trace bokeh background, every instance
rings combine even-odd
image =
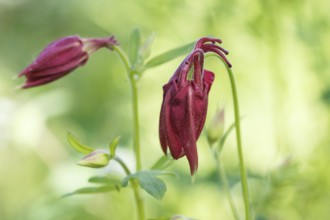
[[[128,48],[130,34],[134,28],[140,27],[145,37],[155,32],[156,36],[152,49],[153,56],[208,35],[219,37],[224,41],[223,46],[230,51],[229,59],[232,63],[238,86],[242,118],[243,145],[248,172],[252,206],[256,220],[330,219],[330,159],[330,60],[330,1],[284,0],[212,0],[194,1],[160,0],[156,1],[132,0],[96,0],[92,1],[70,0],[49,1],[41,0],[0,0],[0,220],[33,220],[134,219],[134,205],[130,189],[105,194],[83,195],[61,198],[63,194],[88,185],[87,179],[92,176],[116,171],[116,165],[111,163],[107,168],[95,170],[77,166],[75,162],[82,156],[71,149],[65,138],[67,131],[71,132],[86,144],[99,148],[105,148],[113,137],[121,135],[119,153],[133,167],[130,93],[123,67],[115,55],[105,50],[99,51],[89,60],[88,64],[66,77],[46,86],[25,90],[17,89],[25,80],[16,78],[17,74],[30,63],[47,44],[60,37],[76,34],[85,37],[100,37],[115,34],[124,49]],[[221,181],[217,177],[213,160],[204,133],[199,140],[200,167],[194,184],[190,181],[188,165],[184,158],[168,169],[180,173],[180,179],[166,178],[168,189],[163,201],[159,201],[145,194],[148,218],[181,214],[203,220],[233,219]],[[139,83],[140,95],[141,142],[143,149],[143,166],[148,167],[162,155],[158,140],[158,120],[162,94],[162,88],[181,61],[181,57],[170,62],[147,71]],[[229,84],[224,67],[214,57],[206,60],[206,67],[216,72],[216,80],[211,92],[207,126],[217,108],[225,107],[226,128],[233,122],[233,111]],[[243,215],[235,138],[232,133],[220,157],[225,166],[236,206]]]

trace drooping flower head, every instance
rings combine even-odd
[[[202,131],[206,118],[208,102],[208,95],[214,80],[214,76],[213,72],[204,69],[204,54],[208,52],[213,52],[220,56],[230,68],[231,65],[225,56],[229,53],[215,43],[221,43],[221,39],[209,38],[201,38],[196,44],[194,49],[184,60],[177,69],[167,84],[163,85],[163,101],[160,116],[159,133],[162,150],[166,155],[168,147],[173,158],[176,159],[186,156],[189,162],[191,175],[194,175],[198,167],[198,157],[196,143]]]
[[[21,88],[26,88],[38,86],[46,84],[58,79],[62,77],[71,72],[78,67],[84,65],[87,61],[90,55],[97,50],[103,47],[111,48],[118,43],[113,36],[105,38],[82,38],[78,36],[68,36],[57,40],[48,45],[29,66],[24,69],[19,75],[19,77],[24,75],[27,80]]]

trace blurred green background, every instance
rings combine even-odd
[[[102,50],[93,55],[87,64],[66,77],[46,86],[25,90],[15,89],[25,81],[14,77],[29,64],[48,43],[63,36],[77,34],[84,37],[100,37],[115,34],[124,49],[128,49],[130,32],[137,27],[141,28],[145,37],[155,31],[156,37],[152,50],[152,56],[193,41],[203,36],[212,35],[224,40],[223,47],[230,51],[229,59],[232,63],[238,86],[242,118],[243,147],[248,170],[252,204],[255,219],[293,220],[304,219],[330,219],[330,159],[330,60],[330,1],[285,0],[205,0],[201,1],[179,0],[146,1],[142,0],[96,0],[92,1],[72,0],[47,1],[43,0],[0,0],[0,214],[0,220],[111,219],[134,219],[135,211],[130,189],[104,194],[75,196],[66,198],[59,198],[64,194],[88,185],[87,179],[91,176],[120,170],[113,164],[104,169],[94,170],[77,166],[75,162],[82,156],[71,149],[65,138],[67,131],[71,131],[86,144],[104,149],[112,138],[122,135],[119,153],[133,167],[130,95],[128,83],[122,66],[115,54]],[[214,164],[204,133],[198,141],[200,164],[195,183],[191,184],[186,159],[179,160],[170,169],[180,173],[181,179],[166,178],[168,190],[163,200],[159,201],[145,194],[148,218],[181,214],[205,220],[233,219],[221,182],[217,177]],[[144,167],[150,167],[162,154],[158,140],[158,120],[162,94],[162,85],[166,83],[182,59],[175,60],[147,71],[140,82],[140,116]],[[218,107],[225,106],[225,118],[227,127],[234,121],[229,83],[224,67],[214,58],[206,60],[206,68],[216,71],[216,80],[211,92],[207,125]],[[235,138],[231,135],[220,158],[226,168],[236,206],[243,215]]]

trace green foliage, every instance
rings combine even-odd
[[[110,185],[117,185],[117,186],[121,185],[121,181],[119,177],[114,175],[108,175],[110,174],[103,176],[96,176],[89,178],[88,182],[93,183],[103,184]]]
[[[119,178],[119,177],[111,175],[108,175],[104,176],[96,176],[89,178],[88,182],[95,184],[99,184],[101,186],[95,186],[85,187],[78,189],[73,192],[66,194],[62,197],[65,197],[80,194],[91,194],[108,192],[113,191],[119,191],[121,187],[121,181]]]
[[[151,59],[145,64],[145,68],[150,68],[155,67],[162,64],[170,61],[178,57],[188,53],[193,49],[195,42],[191,43],[179,47],[178,48],[172,49],[157,56]]]
[[[140,46],[139,51],[140,56],[142,56],[143,60],[144,61],[149,58],[149,57],[151,53],[151,48],[152,44],[154,41],[156,35],[157,34],[153,33],[144,41],[144,43]]]
[[[155,35],[153,32],[142,44],[142,34],[140,29],[138,28],[137,28],[132,31],[130,41],[129,58],[132,65],[132,70],[133,72],[138,74],[142,74],[145,69],[144,64],[145,60],[150,56],[151,52],[151,47],[155,37]]]
[[[111,142],[109,146],[110,158],[114,158],[115,156],[116,150],[119,143],[120,137],[119,135],[118,137],[117,137]]]
[[[166,185],[163,180],[162,180],[158,177],[162,175],[176,176],[174,173],[154,170],[149,170],[151,171],[142,171],[129,175],[123,179],[123,183],[122,181],[123,186],[127,186],[130,179],[133,179],[138,181],[140,186],[148,193],[155,198],[159,200],[162,199],[167,189]]]
[[[155,164],[150,168],[153,170],[163,170],[167,168],[169,166],[175,161],[167,155],[163,155],[159,160],[157,160]]]
[[[133,65],[137,63],[139,58],[140,58],[140,53],[141,37],[141,30],[139,28],[135,28],[132,32],[131,34],[130,43],[129,55],[130,61]]]
[[[116,190],[119,191],[119,187],[117,186],[112,186],[108,185],[106,186],[90,187],[86,187],[78,189],[71,193],[66,194],[62,197],[66,197],[79,194],[90,194],[101,193],[108,192]]]
[[[77,138],[73,136],[69,131],[67,134],[67,139],[71,146],[79,152],[83,153],[84,154],[89,154],[93,152],[94,150],[94,149],[86,145],[81,144]]]

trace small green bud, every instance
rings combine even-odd
[[[210,145],[211,146],[216,142],[223,136],[224,130],[224,108],[222,109],[217,111],[214,116],[212,120],[207,129],[207,138]]]
[[[106,151],[102,150],[96,150],[84,157],[76,163],[79,165],[94,168],[99,168],[107,166],[110,160],[110,156]]]

